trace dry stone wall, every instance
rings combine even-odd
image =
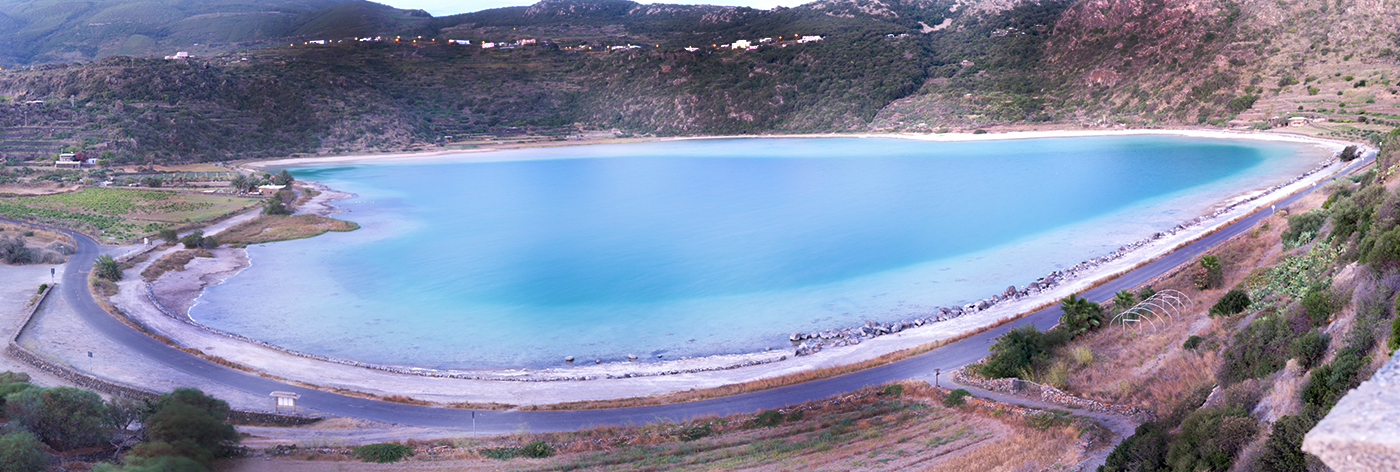
[[[964,368],[958,368],[953,373],[954,382],[996,392],[1020,396],[1070,408],[1129,417],[1143,423],[1155,420],[1155,413],[1149,410],[1129,406],[1110,404],[1077,397],[1053,387],[1015,378],[983,379],[966,373]]]

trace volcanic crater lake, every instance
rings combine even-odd
[[[788,347],[787,334],[925,316],[940,307],[965,304],[1116,249],[1209,211],[1224,201],[1297,177],[1327,158],[1326,150],[1308,144],[1145,135],[964,142],[940,142],[885,138],[712,139],[546,148],[292,167],[293,176],[356,194],[336,203],[361,230],[249,247],[252,266],[206,291],[189,313],[199,323],[306,352],[372,362],[440,368],[554,366],[566,356],[606,360],[709,355]]]

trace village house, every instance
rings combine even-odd
[[[286,187],[285,185],[277,185],[270,184],[257,187],[259,194],[264,195],[271,195],[275,194]]]
[[[731,49],[747,49],[751,46],[751,42],[747,40],[741,39],[731,44]]]
[[[172,56],[163,56],[167,60],[182,59],[186,59],[189,57],[189,53],[185,51],[181,51]]]
[[[1296,127],[1305,126],[1311,122],[1310,118],[1304,117],[1290,117],[1288,120],[1288,126],[1292,127]]]
[[[81,168],[82,162],[75,153],[61,153],[55,163],[55,168]]]
[[[496,47],[496,43],[492,42],[482,42],[480,46],[484,49],[494,48]]]
[[[798,43],[805,43],[819,41],[823,40],[823,36],[802,36],[798,41]]]

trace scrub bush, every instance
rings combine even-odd
[[[39,472],[45,470],[48,463],[46,455],[42,449],[42,445],[35,436],[27,431],[20,430],[0,435],[0,462],[0,472]]]
[[[1188,337],[1183,344],[1183,349],[1191,350],[1196,348],[1203,342],[1203,338],[1197,335],[1193,335]]]
[[[1229,291],[1210,308],[1210,316],[1227,316],[1237,314],[1243,311],[1250,305],[1251,301],[1246,292],[1237,288]]]
[[[413,454],[413,450],[408,446],[399,444],[387,443],[376,443],[353,448],[353,453],[355,457],[365,462],[386,463],[393,463]]]
[[[1232,344],[1225,350],[1223,363],[1218,378],[1225,383],[1232,383],[1251,378],[1258,378],[1281,369],[1286,361],[1287,347],[1291,340],[1293,333],[1288,323],[1280,317],[1261,317],[1235,334]]]
[[[948,407],[956,407],[964,405],[966,402],[966,397],[972,396],[966,389],[956,389],[949,392],[944,398],[942,402],[943,406]]]
[[[1281,234],[1281,239],[1286,247],[1297,247],[1314,239],[1326,220],[1326,214],[1319,209],[1307,212],[1288,216],[1288,229]]]
[[[1296,339],[1290,344],[1289,351],[1291,357],[1297,359],[1300,365],[1305,369],[1310,369],[1325,355],[1329,342],[1329,338],[1315,330],[1313,330]]]

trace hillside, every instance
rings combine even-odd
[[[246,38],[277,36],[277,45],[177,60],[113,57],[75,64],[40,64],[0,72],[0,121],[6,129],[0,153],[11,159],[41,157],[64,148],[109,151],[119,162],[182,162],[309,153],[406,150],[470,139],[519,136],[546,140],[597,132],[657,136],[683,135],[878,131],[937,132],[1015,126],[1101,127],[1202,125],[1265,128],[1284,125],[1289,115],[1328,119],[1306,129],[1313,133],[1370,139],[1400,123],[1395,66],[1397,6],[1381,2],[1249,1],[1056,0],[1025,2],[822,0],[797,7],[766,10],[732,7],[642,4],[624,0],[550,0],[532,5],[437,18],[362,1],[297,7],[255,4],[259,12],[286,10],[281,29],[235,30],[246,15],[191,15],[218,25],[197,30]],[[77,40],[75,22],[112,17],[140,26],[139,18],[92,8],[41,28],[36,7],[24,9],[0,2],[1,21],[25,21],[16,34],[33,34],[36,51],[67,41],[99,53],[116,36]],[[178,20],[158,24],[161,38],[177,38]],[[203,11],[255,7],[202,1]],[[356,41],[371,34],[382,35],[381,41]],[[750,48],[730,47],[744,39]]]
[[[430,17],[422,11],[403,11],[360,0],[199,0],[195,1],[145,0],[99,0],[87,2],[0,0],[0,67],[41,63],[89,61],[115,55],[145,57],[160,57],[182,51],[202,56],[280,43],[286,39],[332,35],[338,37],[411,29],[414,24],[424,22]]]

